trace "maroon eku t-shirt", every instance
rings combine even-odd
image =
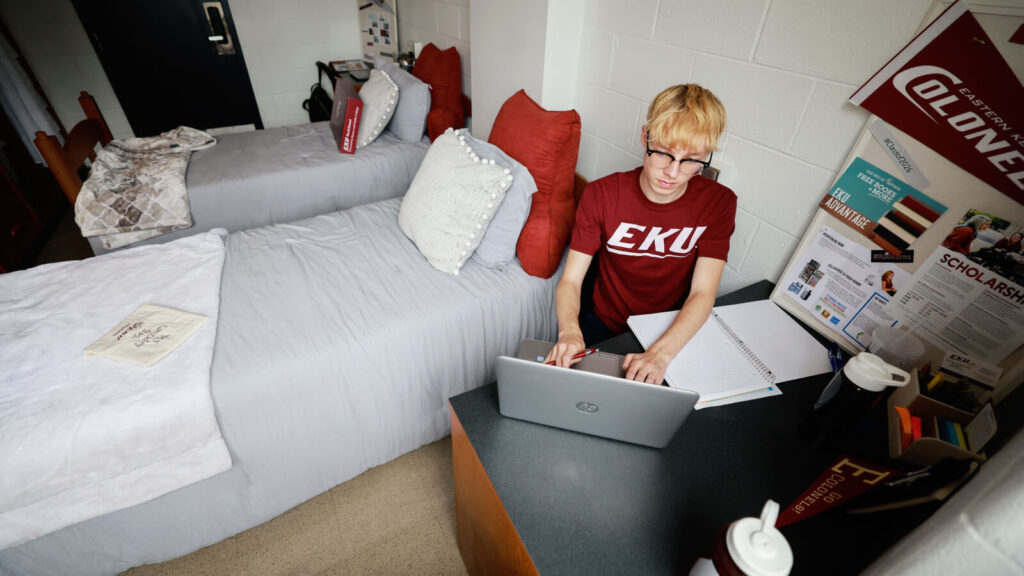
[[[570,248],[589,255],[599,254],[599,269],[594,291],[594,312],[606,326],[616,332],[625,332],[627,316],[679,309],[689,293],[697,256],[727,260],[729,240],[735,226],[736,196],[730,189],[698,174],[690,180],[683,196],[668,204],[651,202],[642,192],[639,181],[642,167],[633,171],[613,174],[589,183],[578,206]]]

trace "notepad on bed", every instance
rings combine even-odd
[[[167,307],[148,304],[143,304],[104,335],[84,350],[84,356],[90,358],[103,358],[150,367],[178,348],[207,321],[207,317]]]
[[[827,349],[811,336],[800,324],[768,299],[746,303],[716,307],[707,321],[668,366],[665,379],[671,387],[694,390],[702,396],[696,407],[701,408],[781,394],[777,384],[830,371]],[[646,350],[672,325],[678,311],[630,316],[626,323]]]

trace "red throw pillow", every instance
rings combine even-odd
[[[413,68],[413,75],[431,87],[431,106],[427,121],[427,129],[431,142],[449,127],[457,129],[465,126],[465,114],[462,103],[461,59],[454,46],[443,51],[433,44],[429,43],[422,48]]]
[[[533,196],[530,213],[517,242],[517,254],[524,270],[532,275],[548,279],[557,270],[571,235],[575,217],[574,176],[580,141],[581,120],[576,110],[546,111],[521,90],[504,102],[498,113],[489,136],[489,142],[497,146],[526,167],[536,181],[537,191]]]

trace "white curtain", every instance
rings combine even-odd
[[[59,136],[58,126],[46,109],[44,101],[35,89],[25,71],[17,61],[16,54],[12,47],[3,36],[0,36],[0,103],[23,143],[37,163],[44,163],[42,158],[34,143],[35,132],[40,131]]]

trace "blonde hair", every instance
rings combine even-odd
[[[660,144],[668,148],[684,148],[692,150],[715,150],[719,139],[726,126],[726,112],[721,102],[711,91],[696,84],[681,84],[664,89],[651,103],[648,110],[646,123],[648,144]]]

